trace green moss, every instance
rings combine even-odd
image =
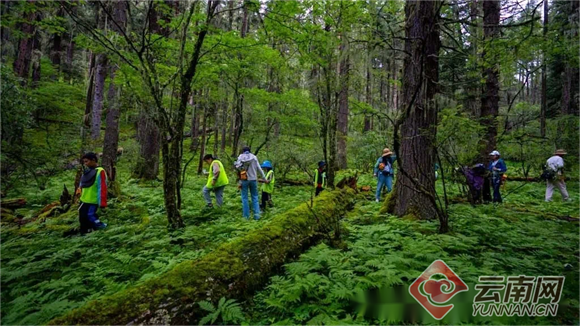
[[[389,193],[388,193],[385,199],[382,204],[380,211],[381,214],[393,214],[395,208],[396,202],[396,198],[395,191],[394,189]]]
[[[295,256],[316,242],[323,232],[334,227],[337,218],[353,207],[354,192],[351,188],[329,192],[325,192],[315,199],[312,207],[307,203],[276,217],[262,228],[253,230],[243,237],[222,245],[199,260],[182,262],[172,270],[156,278],[151,279],[140,285],[101,299],[92,301],[80,308],[53,320],[48,324],[108,324],[147,323],[155,319],[162,310],[170,312],[170,324],[190,324],[200,318],[200,312],[195,302],[206,300],[216,301],[223,296],[230,298],[245,298],[264,285],[270,275],[291,257]]]

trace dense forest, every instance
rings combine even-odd
[[[579,295],[578,176],[580,116],[580,2],[571,0],[437,0],[429,1],[201,0],[1,1],[1,288],[1,324],[466,324],[579,324]],[[556,316],[477,316],[471,312],[479,276],[566,276]],[[407,289],[433,261],[441,259],[468,284],[470,290],[451,299],[456,308],[440,322],[419,305]],[[276,183],[264,176],[258,186],[271,184],[273,207],[264,206],[259,220],[245,219],[249,184],[237,163],[250,151],[263,167],[273,166]],[[96,153],[98,185],[109,202],[97,211],[104,229],[84,234],[82,220],[88,170],[87,153]],[[215,172],[229,177],[220,208],[205,204],[204,197]],[[482,201],[470,175],[480,163],[487,172],[480,179],[504,198]],[[390,159],[388,193],[380,191],[386,154]],[[546,174],[554,157],[565,160],[555,176]],[[545,195],[567,184],[570,199],[556,191],[552,202]]]

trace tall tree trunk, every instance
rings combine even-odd
[[[203,106],[203,112],[202,116],[203,120],[203,124],[201,134],[201,140],[200,153],[197,172],[198,174],[202,174],[203,166],[203,158],[206,153],[205,154],[206,148],[206,140],[207,134],[208,118],[207,105],[208,107],[209,103],[205,102]]]
[[[96,60],[95,80],[94,85],[94,93],[92,109],[91,132],[91,138],[94,142],[100,138],[101,123],[103,102],[105,82],[107,71],[107,58],[106,54],[98,54]]]
[[[222,153],[225,152],[226,144],[226,138],[227,122],[228,104],[227,97],[223,99],[222,104],[222,114],[221,135],[221,139],[220,150]]]
[[[106,118],[106,126],[104,138],[103,156],[102,163],[103,168],[107,171],[110,181],[113,182],[116,180],[116,170],[115,165],[117,157],[118,144],[119,140],[119,124],[120,110],[119,95],[120,91],[118,86],[114,82],[117,66],[112,62],[108,64],[109,70],[109,75],[108,106]],[[127,2],[123,1],[118,1],[113,4],[113,17],[117,24],[114,24],[113,30],[119,33],[124,32],[127,19],[126,13],[127,7]],[[113,191],[113,193],[117,191],[119,187],[110,187]]]
[[[138,125],[137,129],[138,133],[139,151],[139,160],[138,160],[133,173],[135,177],[147,180],[156,180],[159,172],[160,131],[154,121],[148,114],[145,109],[141,109],[139,116]]]
[[[543,50],[542,53],[542,61],[541,84],[541,100],[540,123],[540,129],[541,137],[546,137],[546,122],[547,100],[547,51]],[[548,12],[549,14],[548,6],[548,2],[549,1],[545,0],[543,4],[543,36],[545,42],[548,29]]]
[[[489,153],[496,149],[497,123],[497,118],[499,110],[499,75],[497,50],[492,50],[495,44],[495,40],[499,35],[500,11],[501,8],[499,0],[484,0],[483,4],[484,20],[484,35],[485,49],[492,49],[491,51],[483,50],[483,59],[485,63],[485,68],[483,76],[485,80],[485,87],[481,101],[481,111],[480,120],[485,129],[485,135],[480,144],[480,159],[484,162],[489,162]]]
[[[372,108],[372,89],[371,78],[372,60],[371,51],[372,50],[368,49],[368,56],[366,66],[366,75],[365,96],[365,100],[368,106]],[[367,132],[371,130],[371,116],[365,113],[364,120],[363,132]]]
[[[32,56],[33,44],[35,32],[35,25],[27,23],[35,21],[36,13],[32,11],[29,12],[23,17],[25,22],[22,22],[19,29],[22,35],[19,41],[17,56],[13,64],[13,69],[16,76],[22,78],[24,83],[28,80]],[[34,0],[28,0],[29,3],[34,3]]]
[[[0,24],[0,36],[1,44],[8,44],[10,41],[10,34],[11,30],[8,26],[4,26],[4,24]],[[8,17],[12,12],[12,1],[3,0],[0,9],[0,17]],[[7,47],[0,47],[0,55],[3,63],[5,63],[6,55],[8,54]]]
[[[115,164],[117,156],[119,137],[119,119],[120,115],[119,100],[119,90],[117,85],[115,85],[114,80],[117,68],[114,64],[109,66],[109,77],[110,83],[109,85],[107,103],[108,105],[106,117],[106,126],[104,138],[102,166],[107,172],[110,181],[115,181],[116,177],[116,171]],[[122,4],[126,2],[118,2]]]
[[[190,104],[192,108],[192,116],[190,132],[191,136],[190,151],[196,151],[199,145],[199,109],[200,105],[199,102],[193,102],[193,97],[197,97],[201,96],[201,91],[193,91],[193,94],[190,100]],[[198,94],[198,96],[195,95]]]
[[[51,51],[50,52],[50,59],[53,65],[57,66],[57,76],[60,71],[61,59],[63,49],[62,48],[62,41],[63,35],[60,31],[53,34]],[[59,0],[59,8],[56,14],[57,18],[62,19],[64,18],[64,10],[62,7],[63,4]]]
[[[215,103],[214,112],[214,139],[213,156],[217,156],[218,151],[219,137],[219,110],[221,106],[221,104]]]
[[[561,113],[564,115],[571,114],[572,112],[571,108],[572,98],[572,69],[568,63],[566,63],[564,70],[562,74],[562,83],[561,106]]]
[[[348,100],[349,92],[349,61],[348,50],[345,37],[342,42],[343,42],[340,47],[340,55],[341,59],[339,65],[339,83],[340,87],[338,103],[337,132],[337,168],[342,169],[347,169],[347,146],[348,128],[349,106]]]
[[[399,166],[399,171],[395,188],[396,201],[393,207],[394,213],[399,216],[411,215],[423,219],[429,219],[438,215],[436,202],[434,166],[435,160],[435,145],[437,118],[437,109],[434,97],[438,90],[438,55],[440,46],[438,18],[439,1],[425,1],[407,0],[405,6],[406,21],[405,28],[405,50],[408,54],[404,60],[403,83],[403,100],[402,115],[396,126],[394,136],[394,146]],[[447,226],[442,223],[442,232],[446,232]],[[399,125],[400,127],[400,147],[399,142]]]
[[[33,61],[32,68],[32,82],[31,86],[34,88],[38,86],[41,78],[41,62],[42,54],[41,43],[41,39],[40,32],[36,30],[33,40],[33,58],[32,63]]]

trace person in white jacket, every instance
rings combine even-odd
[[[251,195],[252,207],[255,221],[260,219],[260,207],[258,189],[258,171],[264,180],[266,177],[260,165],[257,157],[250,152],[250,147],[245,146],[242,150],[242,152],[235,163],[235,167],[239,171],[241,188],[241,194],[243,213],[244,218],[249,219],[250,215],[250,209],[248,199],[248,189]]]
[[[547,185],[545,197],[545,202],[550,202],[552,198],[554,188],[557,188],[561,194],[564,201],[569,201],[569,195],[567,191],[563,173],[564,163],[563,156],[567,154],[565,150],[561,149],[557,149],[553,156],[548,159],[546,163],[547,168],[551,170],[555,173],[555,177],[551,180],[547,180]]]

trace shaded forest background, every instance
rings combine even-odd
[[[315,162],[324,159],[329,162],[329,183],[333,185],[335,171],[348,168],[368,172],[384,146],[394,147],[401,170],[395,212],[401,216],[418,207],[422,216],[444,215],[436,196],[431,167],[438,162],[449,172],[453,167],[487,161],[487,152],[497,148],[512,164],[512,173],[537,176],[544,161],[555,148],[566,148],[573,167],[578,156],[578,1],[453,1],[428,3],[387,1],[323,1],[243,1],[224,2],[130,1],[117,2],[37,1],[2,2],[2,193],[8,194],[24,182],[44,189],[49,178],[65,169],[77,169],[81,152],[102,152],[101,163],[114,183],[118,155],[131,162],[132,178],[148,180],[162,179],[169,225],[178,228],[184,225],[179,211],[186,168],[202,173],[202,154],[213,153],[227,161],[245,144],[260,156],[272,159],[281,180],[294,173],[310,175]],[[123,189],[111,187],[113,196]],[[131,140],[121,149],[118,142]]]

